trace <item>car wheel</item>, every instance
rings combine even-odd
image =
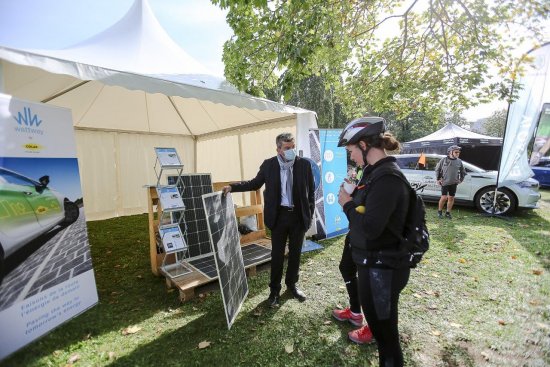
[[[485,187],[476,194],[475,199],[475,204],[478,209],[488,214],[499,214],[503,215],[512,213],[517,208],[517,200],[514,195],[510,190],[503,188],[499,189],[496,200],[496,204],[493,212],[495,186]]]
[[[79,215],[79,207],[75,203],[68,201],[64,202],[65,217],[62,223],[61,223],[63,226],[67,226],[73,223],[78,219]]]

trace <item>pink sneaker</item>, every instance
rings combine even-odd
[[[342,310],[338,309],[334,309],[332,312],[333,317],[339,321],[348,321],[354,325],[357,326],[363,326],[364,324],[364,318],[362,314],[361,313],[357,314],[353,313],[348,306],[347,308],[346,308]]]
[[[348,335],[349,339],[354,342],[358,344],[368,344],[373,342],[374,341],[373,336],[368,326],[369,325],[366,325],[360,328],[349,332]]]

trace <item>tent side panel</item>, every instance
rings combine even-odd
[[[153,147],[175,147],[184,165],[184,173],[194,172],[194,143],[192,137],[149,134],[139,134],[82,130],[76,129],[78,154],[87,220],[98,220],[121,216],[145,213],[148,209],[144,185],[155,185],[157,180],[154,170],[156,157]],[[164,174],[160,184],[166,184],[166,175],[177,173],[169,171]]]
[[[118,185],[116,178],[115,143],[115,134],[96,131],[80,131],[76,130],[75,133],[76,138],[78,159],[85,211],[87,220],[93,220],[109,218],[117,216],[116,203],[119,200]]]
[[[145,185],[156,185],[157,179],[154,170],[156,159],[154,147],[175,147],[184,166],[184,173],[194,172],[194,159],[193,138],[186,136],[176,136],[145,134],[124,133],[117,133],[117,157],[119,162],[117,171],[119,188],[118,189],[121,199],[118,204],[117,211],[119,215],[132,215],[147,212],[148,208]],[[166,176],[178,174],[175,170],[164,171],[160,184],[167,184]]]

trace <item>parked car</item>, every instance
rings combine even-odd
[[[541,187],[550,188],[550,157],[542,157],[539,162],[536,166],[531,166],[531,168],[535,175],[532,177],[538,181]]]
[[[497,171],[487,171],[462,160],[467,174],[463,183],[458,185],[454,204],[474,206],[486,213],[493,213],[493,207],[495,187],[497,176]],[[441,195],[441,188],[436,181],[435,168],[438,162],[446,156],[435,154],[425,154],[427,164],[423,165],[418,164],[420,153],[412,154],[395,155],[398,164],[411,184],[423,198],[424,200],[437,202]],[[494,213],[498,214],[509,214],[520,208],[532,209],[537,208],[540,197],[538,181],[530,178],[521,182],[504,181],[499,188]]]
[[[10,170],[0,167],[0,282],[3,276],[4,264],[5,259],[31,241],[48,232],[57,225],[66,226],[76,221],[79,216],[79,209],[76,204],[48,187],[49,181],[49,176],[42,176],[38,182]]]

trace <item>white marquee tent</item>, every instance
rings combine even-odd
[[[155,162],[154,147],[175,147],[185,165],[184,173],[210,172],[214,181],[238,180],[254,177],[263,159],[275,154],[274,138],[279,132],[290,131],[296,135],[298,148],[305,156],[309,156],[308,129],[317,127],[315,114],[309,111],[250,96],[239,92],[224,80],[213,76],[179,47],[165,32],[154,16],[146,0],[136,0],[125,16],[106,30],[69,48],[58,50],[31,50],[0,46],[0,91],[23,99],[41,102],[70,109],[73,117],[86,213],[89,220],[147,212],[146,193],[142,186],[157,183],[153,169]],[[0,25],[0,32],[10,32]]]

